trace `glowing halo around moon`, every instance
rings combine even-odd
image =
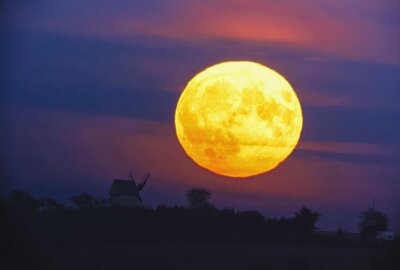
[[[175,126],[178,139],[184,150],[191,159],[200,166],[217,174],[232,177],[247,177],[263,173],[274,169],[291,154],[299,140],[303,122],[301,106],[296,94],[286,79],[275,71],[258,63],[243,61],[218,63],[202,71],[191,79],[180,96],[175,113]]]

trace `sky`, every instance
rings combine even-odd
[[[300,1],[246,0],[212,0],[192,1],[184,0],[108,1],[102,0],[38,1],[18,0],[3,4],[1,18],[1,64],[0,69],[3,178],[3,190],[19,189],[27,191],[38,198],[52,197],[64,202],[70,197],[84,192],[106,198],[113,178],[126,178],[130,170],[137,179],[150,170],[151,177],[141,196],[147,206],[185,204],[185,191],[193,187],[208,188],[213,194],[211,200],[217,207],[258,210],[267,217],[291,216],[304,205],[323,214],[318,225],[321,229],[334,230],[341,227],[349,231],[356,231],[360,212],[371,206],[375,197],[376,207],[388,215],[391,229],[400,230],[400,58],[400,4],[395,0],[306,0]],[[179,95],[191,77],[208,66],[224,61],[245,60],[258,62],[276,70],[288,80],[296,91],[303,109],[304,124],[299,144],[291,156],[274,171],[246,179],[233,179],[214,174],[197,166],[184,152],[175,135],[174,114]]]

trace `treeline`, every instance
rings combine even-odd
[[[150,241],[240,241],[263,242],[279,242],[283,243],[324,241],[329,242],[348,243],[347,234],[340,228],[336,234],[328,236],[315,235],[316,225],[321,215],[306,207],[301,208],[290,218],[266,218],[257,211],[240,211],[233,209],[218,209],[209,202],[212,193],[205,189],[192,189],[187,192],[188,206],[159,206],[155,208],[135,207],[136,208],[109,207],[107,200],[94,198],[88,194],[70,197],[75,207],[67,207],[50,198],[37,200],[27,193],[19,191],[11,192],[9,199],[1,203],[2,219],[8,221],[4,224],[10,232],[7,236],[11,242],[22,232],[31,242],[49,244],[91,244],[126,243]],[[385,230],[387,226],[387,218],[374,212],[364,212],[363,226],[360,231],[369,233],[373,236],[376,231]]]
[[[72,197],[71,199],[75,204],[75,208],[68,208],[52,199],[36,200],[26,192],[13,191],[8,201],[2,203],[2,212],[9,220],[8,225],[11,231],[24,232],[32,241],[47,244],[90,244],[127,243],[149,241],[250,241],[254,242],[271,241],[311,241],[319,218],[320,214],[305,207],[301,208],[292,218],[270,219],[266,218],[256,211],[239,211],[232,209],[217,209],[209,203],[210,192],[202,189],[193,189],[188,192],[188,207],[178,206],[159,206],[153,209],[144,207],[128,208],[110,208],[105,200],[97,200],[87,194]]]

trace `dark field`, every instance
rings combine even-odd
[[[365,247],[352,247],[305,245],[288,245],[243,243],[142,243],[140,244],[84,247],[54,248],[49,249],[44,255],[37,256],[37,260],[47,264],[46,266],[53,269],[72,270],[85,270],[94,269],[98,270],[109,269],[117,270],[134,269],[200,269],[228,269],[232,270],[241,269],[255,270],[262,269],[292,269],[297,270],[306,269],[349,270],[358,269],[362,270],[367,269],[399,269],[395,251],[384,247],[369,248]]]

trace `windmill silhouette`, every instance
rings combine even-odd
[[[129,180],[115,179],[112,184],[109,191],[110,199],[110,207],[132,207],[143,206],[143,201],[140,195],[140,193],[143,189],[147,182],[150,176],[150,173],[146,173],[138,184],[131,173],[129,173]]]

